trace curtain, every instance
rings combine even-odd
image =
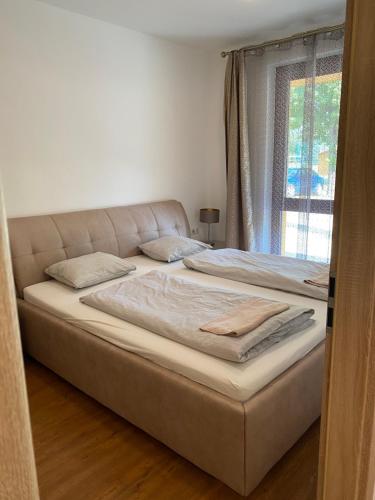
[[[252,211],[250,179],[247,103],[247,87],[244,50],[232,52],[228,58],[225,79],[225,116],[226,150],[227,190],[226,235],[226,246],[249,251],[252,247]]]
[[[339,112],[340,108],[343,31],[334,31],[319,35],[305,37],[295,41],[247,52],[246,63],[249,147],[248,169],[251,180],[251,199],[253,218],[252,248],[257,251],[325,262],[329,262],[330,257],[332,222]]]

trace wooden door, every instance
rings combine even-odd
[[[16,308],[14,287],[9,254],[6,219],[1,196],[1,185],[0,187],[0,495],[0,499],[35,500],[39,498],[37,484],[32,442],[22,354]]]
[[[325,394],[323,399],[318,494],[319,500],[373,500],[375,479],[375,293],[375,0],[348,0],[344,58],[342,107],[340,126],[335,206],[334,239],[331,274],[335,279],[333,327],[329,335],[327,349]]]

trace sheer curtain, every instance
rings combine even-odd
[[[258,251],[326,262],[330,259],[333,201],[334,191],[339,111],[341,90],[341,76],[343,41],[343,30],[312,36],[247,53],[246,63],[248,94],[248,107],[251,195],[253,214],[253,248]]]

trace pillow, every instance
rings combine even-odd
[[[97,252],[58,262],[45,269],[45,273],[57,280],[71,287],[78,289],[83,288],[104,282],[116,278],[123,276],[136,269],[134,265],[128,263],[123,259],[108,253]]]
[[[167,262],[171,262],[179,260],[212,247],[208,244],[192,239],[180,236],[167,236],[138,245],[142,252],[153,259]]]

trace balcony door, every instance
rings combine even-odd
[[[340,54],[322,57],[318,57],[313,61],[314,67],[309,68],[309,62],[302,62],[276,67],[275,97],[274,157],[272,191],[272,252],[281,255],[324,262],[329,262],[331,251],[331,244],[336,167],[337,145],[341,90],[341,72],[342,58]]]

